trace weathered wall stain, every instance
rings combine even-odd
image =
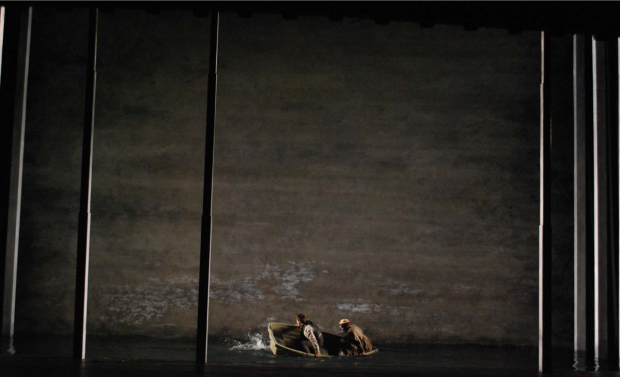
[[[373,313],[381,311],[381,304],[375,304],[360,302],[353,303],[349,302],[343,302],[341,303],[337,303],[336,306],[337,309],[344,314],[351,313],[355,314],[356,313]]]
[[[210,297],[216,300],[220,300],[224,302],[234,302],[260,300],[266,300],[271,301],[280,298],[284,299],[303,300],[300,296],[299,286],[312,280],[316,275],[312,268],[314,262],[302,261],[298,262],[292,261],[287,261],[281,268],[277,263],[269,262],[261,266],[257,266],[251,276],[244,277],[240,280],[222,279],[215,275],[211,278]],[[257,288],[259,284],[263,289]]]
[[[151,319],[162,318],[168,307],[189,310],[195,310],[197,306],[197,299],[198,291],[193,287],[184,287],[156,279],[151,279],[148,285],[138,286],[137,287],[128,285],[103,287],[99,292],[93,294],[93,299],[100,301],[102,306],[106,307],[110,312],[110,316],[102,316],[101,320],[108,320],[139,325]]]
[[[389,283],[382,284],[380,289],[379,287],[380,292],[383,292],[388,295],[400,296],[401,295],[411,295],[413,296],[418,295],[423,292],[420,288],[410,287],[407,283],[390,281]]]
[[[256,288],[256,284],[251,277],[244,278],[242,282],[225,282],[214,276],[212,276],[210,284],[210,298],[225,302],[232,302],[236,303],[244,300],[248,301],[257,300],[264,300],[265,297],[261,290]]]
[[[284,298],[288,299],[303,300],[300,296],[299,286],[311,281],[317,276],[313,268],[314,262],[302,261],[298,262],[294,261],[288,261],[283,267],[279,267],[275,264],[269,263],[260,268],[262,271],[259,276],[260,279],[271,279],[275,281],[275,292],[279,294]]]

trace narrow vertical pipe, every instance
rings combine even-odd
[[[91,214],[91,196],[92,174],[93,144],[94,133],[96,80],[97,76],[96,69],[98,8],[91,8],[89,14],[88,53],[86,81],[82,166],[81,179],[80,210],[79,215],[76,284],[73,355],[74,359],[81,360],[85,358],[86,342],[86,330],[89,262]]]
[[[209,307],[209,296],[212,230],[212,206],[214,159],[214,138],[216,114],[217,74],[218,41],[219,27],[219,12],[213,10],[211,23],[210,52],[207,103],[207,123],[205,153],[205,163],[203,205],[203,210],[201,232],[198,309],[197,330],[196,364],[207,364],[208,323]]]
[[[0,6],[0,84],[1,86],[2,70],[2,61],[4,41],[4,37],[5,17],[5,8],[4,6]]]
[[[5,287],[7,295],[5,305],[7,309],[4,313],[9,315],[5,322],[8,326],[8,332],[11,338],[14,333],[17,275],[19,240],[21,209],[23,165],[26,125],[26,115],[30,50],[32,15],[32,6],[22,11],[19,17],[21,18],[19,36],[17,77],[16,98],[13,127],[12,154],[12,161],[10,183],[10,194],[7,245]]]
[[[574,133],[574,239],[575,243],[574,264],[575,269],[574,282],[574,349],[579,368],[591,368],[594,364],[594,283],[593,276],[594,272],[593,209],[593,190],[592,157],[593,144],[592,93],[592,74],[591,37],[582,35],[573,35],[573,67]]]
[[[602,39],[593,37],[592,41],[593,103],[594,147],[594,231],[595,251],[594,255],[595,293],[595,356],[600,366],[606,364],[609,356],[609,326],[608,307],[609,303],[608,283],[610,266],[609,261],[608,212],[608,178],[607,130],[608,126],[607,117],[607,100],[606,46],[606,42]]]
[[[549,64],[550,50],[548,34],[544,30],[541,34],[541,83],[540,90],[541,100],[540,123],[540,213],[539,240],[539,372],[549,372],[551,368],[552,303],[551,290],[551,266],[551,205],[550,190],[551,166],[550,162],[551,150],[551,130]]]
[[[585,230],[587,218],[585,214],[586,201],[584,193],[586,188],[585,171],[586,167],[584,152],[585,137],[584,86],[584,68],[583,55],[584,44],[582,35],[573,35],[573,110],[574,132],[574,350],[576,355],[586,350],[586,333],[585,328],[586,306],[585,277],[585,257],[586,243]]]
[[[585,193],[586,199],[586,249],[585,262],[586,276],[585,280],[586,294],[586,344],[585,361],[587,366],[594,367],[596,354],[595,347],[595,257],[596,250],[595,245],[595,207],[594,157],[595,150],[594,145],[594,122],[593,113],[594,109],[593,104],[594,98],[592,77],[593,77],[592,37],[588,35],[584,37],[584,83],[585,91],[584,98],[585,120],[585,129],[586,139],[585,143],[586,185],[586,189]]]
[[[2,185],[0,190],[0,245],[5,245],[7,240],[8,232],[7,226],[8,224],[8,211],[9,203],[11,154],[7,152],[8,146],[8,140],[12,140],[12,135],[7,135],[7,130],[0,128],[2,139],[6,141],[1,147],[6,152],[2,153],[1,170]],[[5,293],[5,275],[6,261],[4,253],[0,251],[0,304],[2,304],[2,315],[0,315],[0,342],[5,336],[9,336],[9,331],[6,324],[5,314],[6,308],[5,300],[7,295]],[[2,82],[2,60],[4,48],[5,24],[5,7],[0,5],[0,101],[2,100],[4,86]],[[4,103],[0,103],[0,116],[3,115],[2,107]],[[0,250],[5,250],[4,246],[0,246]],[[4,123],[2,118],[0,125]]]
[[[32,17],[32,7],[23,8],[11,7],[2,11],[4,29],[2,34],[4,63],[2,67],[0,103],[0,121],[2,125],[3,153],[3,178],[2,219],[1,223],[2,235],[1,240],[2,250],[6,252],[1,259],[1,267],[2,321],[2,335],[12,339],[14,331],[17,266],[21,204],[21,196],[25,129]]]
[[[608,340],[608,362],[610,370],[618,370],[619,357],[618,359],[618,274],[618,195],[618,120],[617,116],[618,106],[617,84],[618,78],[617,73],[618,62],[617,58],[618,52],[616,43],[612,43],[611,38],[605,42],[606,50],[605,54],[606,90],[605,96],[606,106],[607,162],[606,166],[607,174],[607,196],[608,200],[607,217],[607,237],[608,241],[607,256],[608,265],[607,294]]]
[[[615,52],[615,66],[610,67],[615,71],[615,82],[616,88],[615,93],[616,97],[613,104],[616,106],[615,121],[615,126],[618,130],[616,142],[617,154],[617,158],[616,162],[618,167],[616,171],[618,174],[618,181],[615,182],[620,188],[620,108],[620,38],[614,37],[610,43],[614,43],[616,47]],[[616,198],[618,201],[618,207],[615,208],[618,210],[618,217],[615,217],[618,221],[615,231],[620,234],[620,189],[618,189]],[[617,262],[615,266],[617,275],[620,274],[620,245],[616,251]],[[619,332],[618,337],[617,349],[618,353],[617,357],[620,361],[620,334]],[[616,320],[616,324],[620,330],[620,309],[618,309]],[[619,289],[615,298],[620,306],[620,286],[615,286]],[[617,281],[616,284],[620,284]]]

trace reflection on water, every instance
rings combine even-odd
[[[588,355],[583,351],[576,351],[574,354],[574,360],[573,369],[581,371],[595,371],[599,370],[598,362],[593,355]]]
[[[6,352],[11,355],[14,355],[16,352],[14,345],[14,338],[15,337],[11,336],[9,342],[8,347],[6,347]],[[3,348],[3,354],[5,350]]]
[[[269,349],[269,341],[267,332],[247,333],[244,339],[238,339],[209,337],[208,362],[215,365],[242,364],[293,367],[297,365],[306,367],[357,368],[373,370],[424,369],[444,368],[505,369],[527,372],[536,372],[538,367],[538,347],[454,345],[398,345],[392,344],[376,345],[381,350],[378,354],[368,357],[339,357],[321,358],[286,356],[274,356]],[[108,337],[88,336],[86,358],[93,360],[101,360],[127,362],[140,360],[186,361],[193,362],[195,358],[195,339],[156,339],[145,337]],[[72,350],[72,339],[68,337],[27,338],[17,336],[13,344],[5,343],[2,347],[2,357],[8,357],[25,355],[32,356],[62,358],[71,358]],[[580,355],[574,355],[572,350],[553,350],[554,370],[590,370]]]

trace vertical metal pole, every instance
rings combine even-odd
[[[3,33],[5,52],[5,65],[3,66],[1,104],[1,116],[4,153],[3,190],[2,207],[2,250],[6,252],[1,258],[1,289],[3,310],[2,315],[2,334],[11,339],[14,332],[16,284],[20,219],[24,144],[31,31],[32,7],[21,9],[13,7],[8,9],[7,17],[2,23],[6,28]]]
[[[575,343],[574,348],[577,360],[585,359],[585,367],[590,367],[594,365],[594,274],[593,197],[593,129],[592,106],[592,49],[590,36],[574,35],[573,42],[573,67],[574,121],[574,185],[575,265],[574,288],[575,293],[574,308],[575,332],[574,339]]]
[[[5,124],[6,118],[0,119],[0,131],[4,142],[1,149],[5,152],[0,156],[2,157],[0,174],[2,180],[0,190],[0,250],[4,250],[6,244],[8,233],[7,224],[8,226],[8,217],[10,182],[11,155],[8,151],[8,141],[12,139],[12,128],[10,132],[6,128],[1,126]],[[5,336],[9,336],[9,332],[5,328],[6,318],[4,320],[6,304],[4,304],[7,295],[5,293],[5,272],[6,264],[5,255],[0,254],[0,303],[2,303],[2,315],[0,315],[0,342]],[[0,101],[4,97],[3,93],[5,84],[2,81],[2,60],[4,48],[5,28],[5,7],[0,5]],[[0,116],[4,115],[3,110],[4,103],[0,102]]]
[[[208,82],[207,111],[207,126],[205,152],[205,167],[204,180],[203,211],[201,233],[198,309],[197,332],[196,363],[206,365],[207,359],[209,295],[211,253],[212,221],[212,204],[214,157],[214,137],[216,114],[217,72],[218,39],[219,27],[219,12],[212,11],[210,47],[210,56]]]
[[[574,350],[576,355],[586,350],[586,334],[585,327],[586,307],[585,276],[586,271],[585,267],[586,243],[585,231],[587,218],[585,214],[586,208],[585,192],[586,188],[585,172],[586,168],[585,159],[585,123],[584,100],[585,92],[584,88],[583,35],[573,35],[573,109],[574,131]]]
[[[551,370],[552,300],[551,293],[552,273],[551,264],[551,211],[550,184],[551,166],[550,162],[551,148],[550,86],[549,77],[549,60],[550,54],[548,34],[544,30],[541,34],[541,68],[542,74],[540,90],[541,94],[540,131],[540,214],[539,239],[539,372],[547,372]]]
[[[594,39],[592,40],[593,92],[594,145],[594,220],[595,230],[594,234],[595,246],[595,356],[599,362],[606,362],[609,356],[608,295],[609,264],[608,257],[609,240],[608,233],[608,178],[607,134],[606,81],[606,41]]]
[[[595,293],[596,266],[595,261],[596,257],[595,226],[595,191],[596,187],[595,182],[595,168],[594,161],[595,157],[594,108],[593,55],[592,36],[588,35],[584,37],[584,41],[585,89],[586,145],[586,162],[587,166],[586,171],[587,187],[586,192],[587,238],[586,261],[586,337],[586,361],[589,365],[594,367],[596,363],[596,304]]]
[[[1,87],[2,69],[2,61],[4,42],[5,17],[5,8],[4,6],[0,6],[0,85]]]
[[[86,83],[84,124],[81,185],[80,206],[78,232],[76,286],[74,328],[73,359],[84,360],[86,345],[86,329],[87,309],[90,241],[92,165],[95,110],[97,38],[98,14],[98,8],[91,8],[89,14],[88,55]]]
[[[616,163],[618,164],[616,172],[618,175],[616,183],[620,187],[620,108],[620,38],[614,37],[610,43],[614,43],[616,47],[615,54],[615,66],[610,67],[615,71],[615,83],[616,87],[614,104],[616,108],[615,126],[618,130],[616,142],[617,151],[618,153]],[[620,273],[620,246],[615,252],[617,257],[617,262],[615,266],[617,275]],[[619,220],[615,231],[620,233],[620,207],[616,207],[619,213],[615,220]],[[620,361],[620,333],[618,337],[617,349],[618,353],[617,357]],[[616,323],[620,329],[620,312],[617,311]],[[618,289],[618,294],[615,298],[619,304],[620,302],[620,287],[616,286]],[[616,198],[618,201],[618,206],[620,206],[620,190],[619,188]]]

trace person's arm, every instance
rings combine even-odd
[[[304,330],[304,334],[310,341],[315,351],[315,355],[317,356],[321,356],[320,349],[312,327],[311,326],[307,326]]]

